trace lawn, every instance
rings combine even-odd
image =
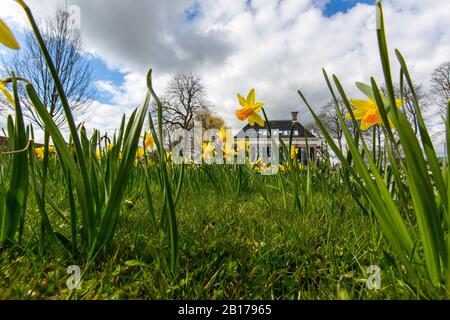
[[[374,299],[419,298],[422,294],[410,289],[407,283],[409,279],[391,263],[391,253],[372,216],[363,213],[345,190],[345,186],[323,177],[326,173],[318,173],[313,177],[311,195],[308,200],[308,208],[300,211],[291,206],[292,199],[288,192],[288,208],[283,208],[282,195],[275,178],[267,177],[269,205],[250,180],[240,195],[221,193],[199,170],[193,170],[180,198],[177,210],[180,238],[180,266],[177,273],[171,273],[166,264],[168,253],[166,238],[153,229],[141,187],[144,183],[138,167],[125,197],[134,203],[130,206],[124,203],[116,235],[106,254],[89,266],[84,259],[72,257],[63,251],[43,252],[39,246],[39,217],[32,200],[27,215],[31,221],[25,226],[23,243],[27,245],[2,251],[0,270],[0,299],[67,299],[72,295],[66,284],[68,277],[66,270],[69,265],[78,265],[87,272],[83,277],[80,290],[76,290],[72,297],[80,299],[348,299]],[[369,265],[378,265],[382,270],[382,289],[369,291],[366,286],[367,270]],[[49,189],[52,198],[64,212],[68,212],[67,194],[61,193],[64,182],[56,179]],[[51,216],[58,232],[69,233],[60,216]],[[152,188],[154,194],[160,194],[159,187],[155,184]],[[161,201],[155,201],[155,207],[161,207]],[[338,174],[331,171],[330,176]],[[262,179],[259,175],[253,179]]]
[[[84,126],[76,123],[57,72],[31,12],[23,1],[17,0],[27,15],[61,101],[70,136],[66,139],[31,83],[12,72],[10,77],[2,80],[0,89],[15,111],[7,120],[8,146],[0,155],[0,299],[448,299],[450,286],[450,191],[449,149],[442,159],[437,154],[422,114],[406,61],[398,49],[394,52],[401,67],[400,83],[411,89],[417,120],[412,126],[402,109],[405,100],[395,94],[386,39],[381,2],[377,1],[377,35],[385,87],[383,91],[373,77],[368,84],[355,84],[368,100],[349,99],[338,77],[323,71],[345,140],[345,147],[337,145],[308,101],[306,92],[298,91],[300,99],[315,119],[328,150],[317,162],[306,152],[306,163],[299,162],[292,144],[293,126],[289,143],[277,141],[262,103],[257,102],[255,89],[245,97],[237,96],[241,108],[235,113],[240,121],[267,124],[268,130],[264,142],[279,143],[281,163],[276,157],[253,159],[244,140],[229,146],[229,136],[218,130],[215,140],[204,142],[198,161],[169,148],[163,136],[162,103],[153,88],[152,69],[146,75],[147,93],[141,106],[128,117],[123,116],[120,128],[110,137],[96,130],[89,134]],[[27,96],[44,126],[44,147],[35,146],[33,127],[25,123],[18,91],[19,84],[24,86]],[[13,49],[16,44],[6,26],[0,29],[0,42]],[[245,156],[243,163],[221,164],[223,160],[236,159],[238,151]],[[446,113],[446,144],[450,145],[450,116]],[[330,158],[331,152],[340,162],[334,167]],[[150,102],[156,106],[157,114],[149,112]],[[340,108],[338,98],[345,105],[345,113]]]

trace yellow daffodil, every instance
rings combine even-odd
[[[114,144],[108,144],[106,148],[108,153],[112,151],[115,146]]]
[[[13,34],[6,24],[0,19],[0,44],[2,44],[14,50],[19,50],[20,46],[16,40]]]
[[[213,155],[214,149],[215,151],[215,146],[210,142],[206,143],[203,143],[202,147],[203,151],[203,155],[204,159],[210,159]]]
[[[377,104],[371,99],[366,100],[351,99],[350,104],[356,109],[352,111],[356,120],[361,120],[361,124],[360,127],[363,132],[375,125],[383,123]],[[396,106],[397,108],[401,107],[404,103],[404,101],[400,99],[396,99]],[[345,119],[351,119],[351,115],[347,114]],[[390,127],[393,127],[393,124],[389,118]]]
[[[38,160],[43,160],[44,158],[44,148],[42,147],[38,148],[34,148],[36,149],[34,151],[36,156]]]
[[[43,160],[44,158],[45,151],[45,147],[38,147],[40,148],[35,148],[35,154],[38,160]],[[50,155],[55,155],[56,153],[56,148],[53,146],[49,146],[48,149]]]
[[[291,150],[291,158],[292,160],[296,159],[297,156],[299,152],[299,148],[292,147]]]
[[[226,129],[222,127],[219,131],[218,134],[218,138],[219,142],[223,143],[227,142],[226,141],[227,132]]]
[[[96,152],[96,155],[97,159],[101,159],[102,158],[102,154],[101,150],[98,149]]]
[[[12,94],[8,91],[4,82],[2,81],[0,81],[0,90],[6,98],[11,105],[12,106],[14,106],[14,100]]]
[[[261,126],[264,126],[264,122],[260,115],[258,114],[261,110],[264,104],[259,102],[255,102],[256,97],[255,90],[256,89],[252,89],[249,93],[246,100],[242,95],[238,94],[238,99],[240,104],[243,108],[236,111],[237,118],[242,121],[248,120],[249,123],[252,127],[256,123]]]
[[[166,154],[166,161],[170,161],[169,162],[171,161],[171,157],[172,155],[170,151],[167,151]]]
[[[136,158],[144,158],[145,152],[144,148],[138,148],[138,150],[136,152]]]
[[[150,146],[151,151],[152,150],[154,149],[154,139],[152,135],[146,131],[145,130],[144,138],[143,136],[144,144],[144,145],[147,150]]]

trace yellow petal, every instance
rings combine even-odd
[[[394,124],[391,119],[388,118],[389,124],[391,128],[395,128]]]
[[[19,50],[20,46],[16,40],[13,34],[6,24],[0,19],[0,43],[3,44],[8,47],[15,50]]]
[[[257,114],[255,114],[255,122],[259,124],[262,127],[264,127],[265,123],[263,119]]]
[[[220,142],[224,143],[226,140],[227,133],[225,128],[221,128],[218,133],[218,138]]]
[[[366,100],[352,99],[348,102],[350,102],[350,106],[351,104],[355,109],[368,111],[370,109],[376,107],[371,100]]]
[[[0,82],[0,90],[4,95],[8,101],[11,105],[12,106],[14,106],[14,100],[12,95],[6,88],[3,82],[1,80]]]
[[[360,120],[364,118],[368,112],[367,110],[363,110],[357,109],[353,110],[353,112],[354,115],[356,120]],[[370,110],[368,111],[370,112]]]
[[[247,97],[247,101],[248,105],[253,105],[255,104],[255,100],[256,96],[255,89],[251,89]]]
[[[253,117],[253,116],[252,114],[249,118],[248,116],[248,121],[251,126],[254,126],[255,121]]]
[[[261,108],[265,105],[262,103],[256,103],[253,107],[253,111],[256,112],[260,112],[261,110]]]
[[[238,98],[239,102],[242,107],[246,107],[247,106],[247,102],[245,98],[242,95],[238,94]]]
[[[404,100],[400,99],[396,99],[396,104],[397,108],[399,108],[404,105],[405,101],[404,103]]]
[[[253,123],[257,123],[259,126],[264,127],[264,122],[260,115],[256,113],[253,113],[248,119],[249,122],[252,127],[255,124]]]

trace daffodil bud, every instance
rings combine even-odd
[[[13,34],[6,24],[0,19],[0,43],[14,50],[19,50],[20,46],[15,38]]]
[[[12,95],[6,88],[6,86],[4,82],[2,81],[0,81],[0,90],[6,98],[11,105],[12,106],[14,106],[14,100]]]

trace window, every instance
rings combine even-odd
[[[299,131],[297,130],[295,130],[294,133],[295,136],[298,136],[299,135]]]

